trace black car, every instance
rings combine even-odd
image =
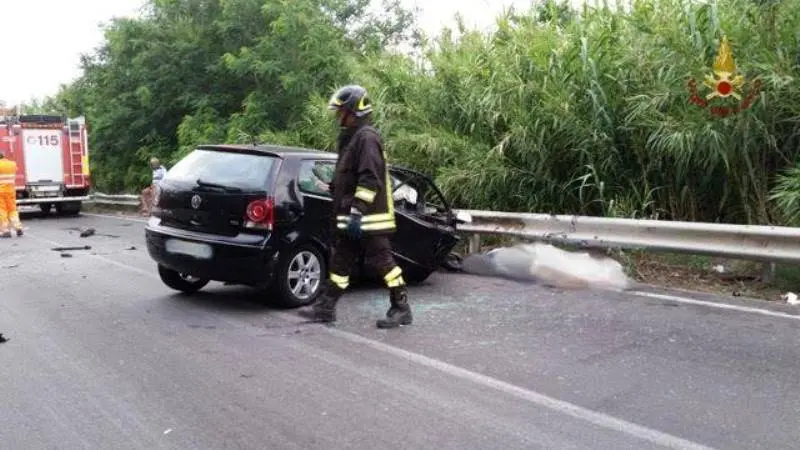
[[[146,227],[146,241],[149,254],[157,263],[160,277],[167,286],[185,293],[192,293],[202,288],[210,281],[247,285],[266,290],[269,301],[287,307],[297,307],[313,302],[321,291],[322,282],[327,276],[327,266],[333,235],[331,199],[326,182],[331,179],[337,155],[329,152],[269,145],[205,145],[198,147],[171,168],[156,190],[152,214]],[[445,262],[459,241],[456,231],[457,218],[440,191],[428,176],[412,170],[389,166],[394,189],[397,230],[392,239],[396,258],[410,284],[422,282]],[[363,255],[360,263],[350,274],[354,281],[378,275],[364,271]]]

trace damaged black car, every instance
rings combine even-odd
[[[171,288],[186,293],[196,292],[212,281],[246,285],[265,290],[267,300],[284,307],[299,307],[313,302],[321,292],[327,269],[333,236],[331,200],[328,187],[337,157],[335,153],[271,145],[207,145],[198,147],[175,165],[156,189],[153,211],[145,230],[148,252],[155,261],[162,281]],[[394,255],[404,272],[404,277],[410,284],[421,283],[447,262],[459,240],[456,230],[457,224],[469,221],[469,217],[456,214],[434,182],[424,174],[406,168],[390,166],[397,230],[392,238]],[[362,259],[351,275],[354,280],[375,278],[376,274],[366,271]]]

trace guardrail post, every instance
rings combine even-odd
[[[469,241],[469,245],[468,250],[469,254],[473,254],[481,252],[480,251],[480,234],[471,234]]]
[[[769,283],[773,282],[775,278],[776,266],[776,262],[770,262],[768,263],[764,263],[762,267],[762,282]]]

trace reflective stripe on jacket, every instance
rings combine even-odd
[[[15,192],[15,181],[17,169],[17,166],[15,162],[7,159],[0,159],[0,191],[5,192]]]
[[[341,140],[338,158],[332,183],[334,212],[337,220],[337,228],[341,230],[346,228],[351,208],[355,208],[362,213],[362,229],[367,234],[388,234],[396,230],[394,205],[391,193],[387,186],[392,186],[387,169],[384,151],[380,135],[376,129],[368,125],[362,125],[348,137],[346,131]]]

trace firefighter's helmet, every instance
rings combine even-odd
[[[331,97],[328,103],[329,109],[334,110],[346,109],[357,117],[363,117],[372,113],[372,105],[367,91],[364,87],[357,85],[346,85],[337,90]]]

